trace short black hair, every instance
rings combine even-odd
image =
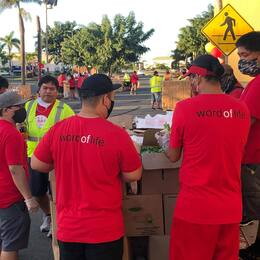
[[[257,52],[260,51],[260,31],[253,31],[255,32],[250,32],[241,36],[238,40],[236,44],[236,47],[243,47],[249,51],[253,52]]]
[[[107,96],[111,97],[111,92],[101,95],[92,97],[89,97],[81,96],[81,100],[83,104],[88,105],[92,107],[96,107],[99,103],[100,101],[104,96],[105,95],[109,95]]]
[[[43,84],[52,83],[57,89],[58,90],[59,85],[58,80],[54,77],[49,75],[45,75],[47,76],[43,76],[39,81],[38,84],[39,90]]]
[[[5,78],[1,76],[0,77],[0,88],[6,88],[6,90],[9,86],[8,80]]]
[[[203,77],[207,82],[216,83],[220,83],[221,78],[218,76],[208,75]]]

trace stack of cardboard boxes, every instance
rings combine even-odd
[[[180,165],[180,162],[176,163],[171,163],[164,153],[143,153],[142,156],[143,171],[142,178],[138,186],[139,188],[137,195],[125,195],[123,201],[123,210],[127,237],[144,237],[144,240],[148,238],[147,259],[152,260],[168,259],[169,243],[169,238],[172,219],[174,209],[177,195],[179,191],[179,178],[178,174]],[[143,147],[147,146],[152,147],[158,146],[157,142],[154,136],[155,132],[160,130],[151,129],[144,132]],[[130,251],[128,249],[128,257],[127,259],[132,260]]]

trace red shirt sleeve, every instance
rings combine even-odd
[[[52,154],[51,152],[52,136],[53,132],[51,128],[44,136],[37,146],[34,152],[34,155],[41,161],[47,164],[52,164],[53,162]]]
[[[11,134],[7,136],[6,141],[5,150],[5,154],[6,160],[8,165],[24,165],[24,161],[25,151],[24,152],[25,146],[24,141],[22,136],[21,134],[17,132],[18,133],[11,133]]]
[[[120,150],[120,167],[122,172],[126,172],[126,173],[134,171],[141,167],[142,163],[141,162],[140,156],[137,152],[132,140],[131,139],[127,132],[123,131],[120,137],[120,144],[119,142]]]
[[[184,125],[184,117],[182,109],[181,109],[179,104],[177,104],[173,114],[172,125],[172,127],[170,137],[170,148],[179,148],[183,146]]]
[[[260,99],[260,76],[259,76],[251,82],[249,87],[250,87],[244,97],[242,95],[242,100],[245,102],[249,109],[251,116],[256,118],[259,119],[260,119],[260,107],[259,103]]]

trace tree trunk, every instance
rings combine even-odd
[[[21,75],[22,85],[25,85],[26,81],[26,73],[25,56],[25,33],[23,17],[22,16],[20,7],[18,5],[19,15],[19,21],[20,39],[20,47],[21,65]]]
[[[9,47],[8,49],[9,63],[9,73],[11,76],[12,66],[12,60],[11,51]]]

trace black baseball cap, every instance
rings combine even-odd
[[[223,67],[220,63],[219,60],[211,55],[201,55],[193,61],[188,71],[183,77],[186,77],[190,75],[191,74],[197,74],[203,77],[208,76],[210,76],[221,77],[224,72],[224,68]]]
[[[93,97],[102,95],[113,91],[121,87],[121,84],[113,84],[111,80],[107,75],[103,74],[95,74],[85,79],[81,87],[80,92],[80,96],[83,97]]]

